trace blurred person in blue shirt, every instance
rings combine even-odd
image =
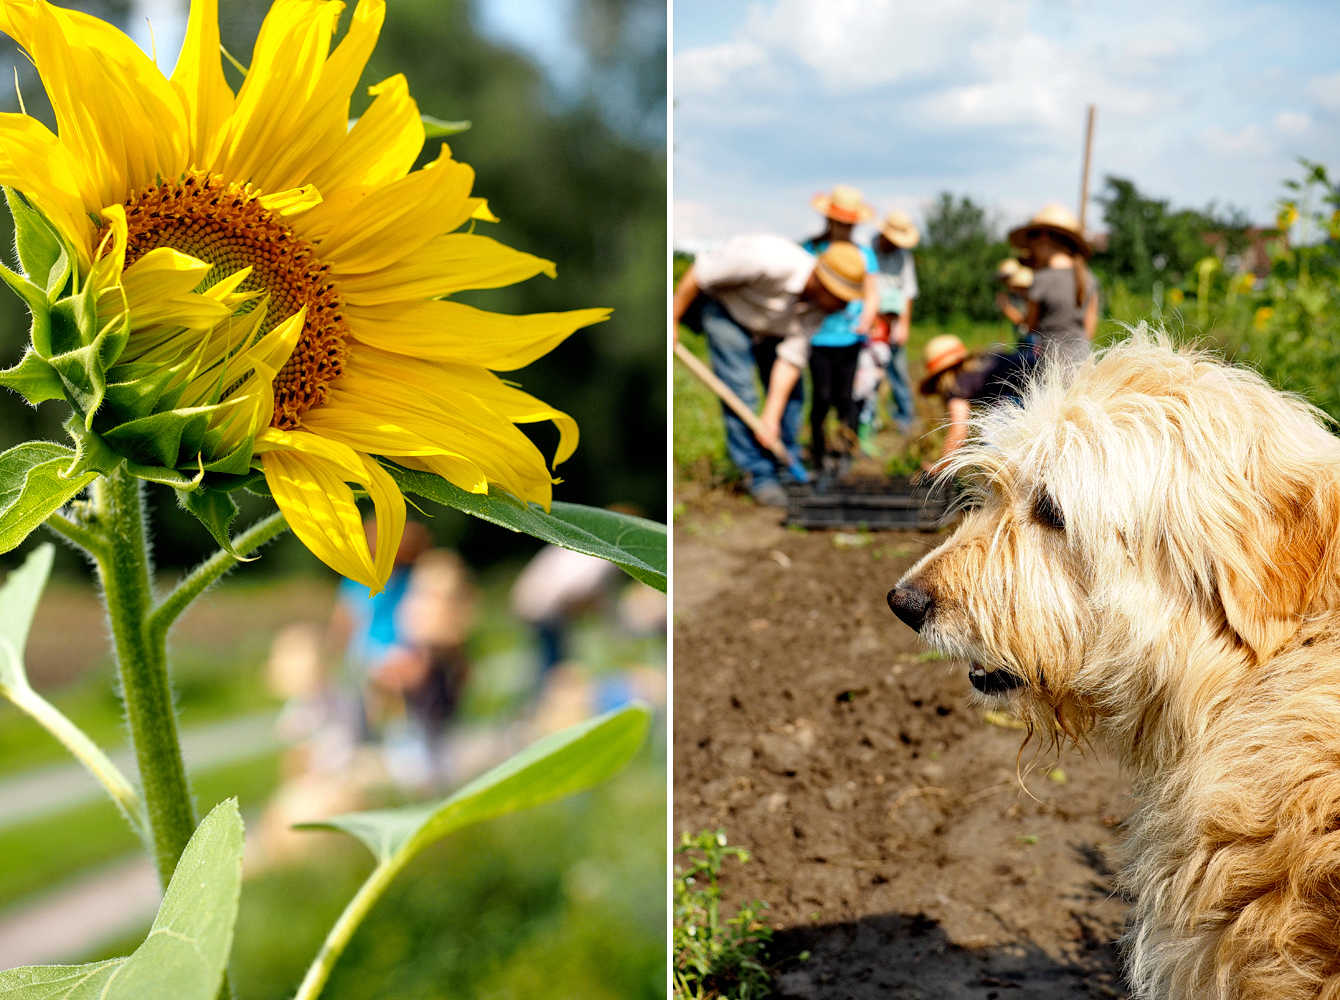
[[[827,448],[824,425],[830,409],[835,409],[841,423],[855,433],[859,425],[861,405],[852,398],[859,353],[878,311],[878,291],[874,276],[879,264],[874,253],[869,247],[858,247],[866,264],[865,295],[848,303],[845,309],[828,315],[812,339],[809,363],[813,390],[810,419],[811,429],[811,465],[822,471]],[[858,189],[838,184],[831,193],[815,195],[810,205],[826,217],[825,232],[801,244],[805,250],[815,256],[822,254],[833,242],[851,242],[853,226],[874,216],[874,209],[864,202]]]

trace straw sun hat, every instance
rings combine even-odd
[[[1030,268],[1026,266],[1019,266],[1015,272],[1006,279],[1007,286],[1012,290],[1017,291],[1024,291],[1032,287],[1034,276],[1034,271]]]
[[[865,260],[860,251],[850,242],[840,241],[831,244],[819,258],[814,274],[825,288],[840,299],[850,302],[863,296],[866,271]]]
[[[941,373],[968,358],[968,351],[960,339],[953,335],[946,334],[934,337],[925,345],[924,356],[926,373],[920,384],[920,391],[924,394],[928,393],[930,383]]]
[[[865,222],[874,216],[874,208],[863,200],[863,193],[858,189],[847,185],[837,184],[830,193],[819,193],[812,198],[810,204],[819,213],[838,222],[854,224]]]
[[[1011,257],[1003,260],[998,264],[995,275],[998,280],[1007,280],[1020,270],[1021,264],[1018,259]]]
[[[1011,244],[1020,247],[1027,247],[1030,234],[1044,232],[1056,237],[1061,241],[1069,245],[1086,258],[1091,255],[1091,250],[1080,229],[1078,220],[1074,214],[1062,205],[1052,202],[1039,211],[1028,223],[1011,231],[1008,238]]]
[[[880,229],[881,234],[892,244],[903,249],[912,249],[919,243],[921,234],[911,218],[906,213],[899,210],[893,210],[884,219]]]

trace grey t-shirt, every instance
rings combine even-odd
[[[1043,354],[1055,354],[1067,361],[1079,362],[1089,355],[1091,345],[1084,332],[1084,316],[1088,302],[1096,295],[1096,283],[1091,272],[1085,271],[1085,303],[1076,305],[1075,269],[1069,268],[1043,268],[1035,270],[1033,283],[1028,292],[1028,300],[1038,303],[1039,309],[1035,329],[1039,337],[1039,346]]]

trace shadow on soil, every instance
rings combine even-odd
[[[795,1000],[882,1000],[889,997],[922,1000],[1055,1000],[1082,997],[1126,998],[1116,947],[1076,917],[1080,935],[1076,956],[1069,961],[1056,960],[1034,945],[1009,945],[995,948],[965,949],[950,942],[936,921],[922,915],[874,915],[851,922],[793,928],[777,933],[770,950],[777,967],[774,998]],[[801,963],[796,957],[808,950],[810,957]]]

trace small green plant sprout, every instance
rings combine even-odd
[[[724,829],[700,831],[695,837],[684,831],[675,853],[687,855],[688,867],[675,866],[673,928],[673,971],[675,996],[693,1000],[755,1000],[770,995],[772,979],[766,949],[774,933],[761,913],[768,905],[761,901],[743,902],[734,916],[722,919],[720,912],[721,891],[718,879],[725,858],[735,856],[743,865],[751,856],[745,848],[729,846]]]

